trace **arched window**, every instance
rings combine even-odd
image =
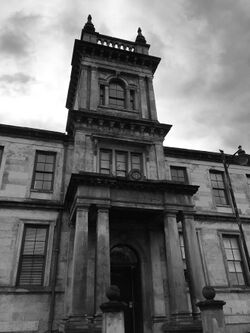
[[[116,80],[112,81],[111,80],[109,87],[109,105],[114,106],[125,108],[125,90],[121,82]]]

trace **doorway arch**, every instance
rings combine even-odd
[[[139,258],[137,254],[134,249],[129,246],[122,244],[114,246],[111,250],[110,256],[111,262],[111,284],[116,285],[120,288],[121,300],[127,304],[127,308],[124,313],[125,325],[125,333],[142,333],[142,308],[141,285],[141,278],[140,263]]]

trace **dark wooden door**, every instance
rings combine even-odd
[[[125,325],[125,333],[142,333],[142,316],[141,291],[141,286],[139,265],[134,263],[120,263],[120,264],[116,261],[113,265],[111,259],[111,284],[119,286],[121,296],[121,300],[127,304],[127,308],[124,313]]]

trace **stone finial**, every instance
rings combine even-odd
[[[202,293],[203,295],[206,300],[212,300],[214,299],[216,294],[214,288],[210,286],[205,286],[204,288],[203,286]]]
[[[107,289],[106,294],[107,298],[111,301],[119,301],[120,299],[120,291],[119,287],[115,285],[112,285]]]
[[[83,31],[89,33],[93,33],[95,32],[95,28],[92,22],[92,16],[90,15],[88,15],[87,21],[85,25],[84,26]]]
[[[142,35],[142,31],[140,27],[139,26],[137,33],[138,31],[138,34],[136,38],[135,42],[139,44],[146,44],[146,40],[144,36]]]

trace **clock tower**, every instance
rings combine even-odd
[[[189,211],[193,209],[191,196],[198,190],[196,186],[177,184],[167,180],[163,142],[172,125],[158,123],[153,86],[153,76],[161,59],[149,54],[149,47],[140,28],[134,42],[101,34],[95,31],[90,14],[87,22],[83,27],[80,39],[75,41],[72,60],[72,69],[67,100],[68,116],[67,131],[73,142],[72,165],[72,172],[65,199],[65,206],[68,211],[71,228],[69,243],[67,280],[65,299],[65,321],[63,327],[64,332],[90,332],[90,329],[101,330],[101,315],[100,306],[106,299],[105,292],[111,284],[119,286],[122,300],[128,305],[125,315],[125,333],[141,333],[160,332],[166,318],[173,312],[175,316],[187,312],[186,286],[180,250],[172,251],[178,244],[177,222],[173,223],[176,212],[182,207]],[[169,306],[169,299],[166,287],[166,264],[174,268],[172,272],[171,288],[177,296],[172,302],[172,311]],[[167,262],[162,258],[171,255]],[[171,250],[166,254],[166,247]]]

